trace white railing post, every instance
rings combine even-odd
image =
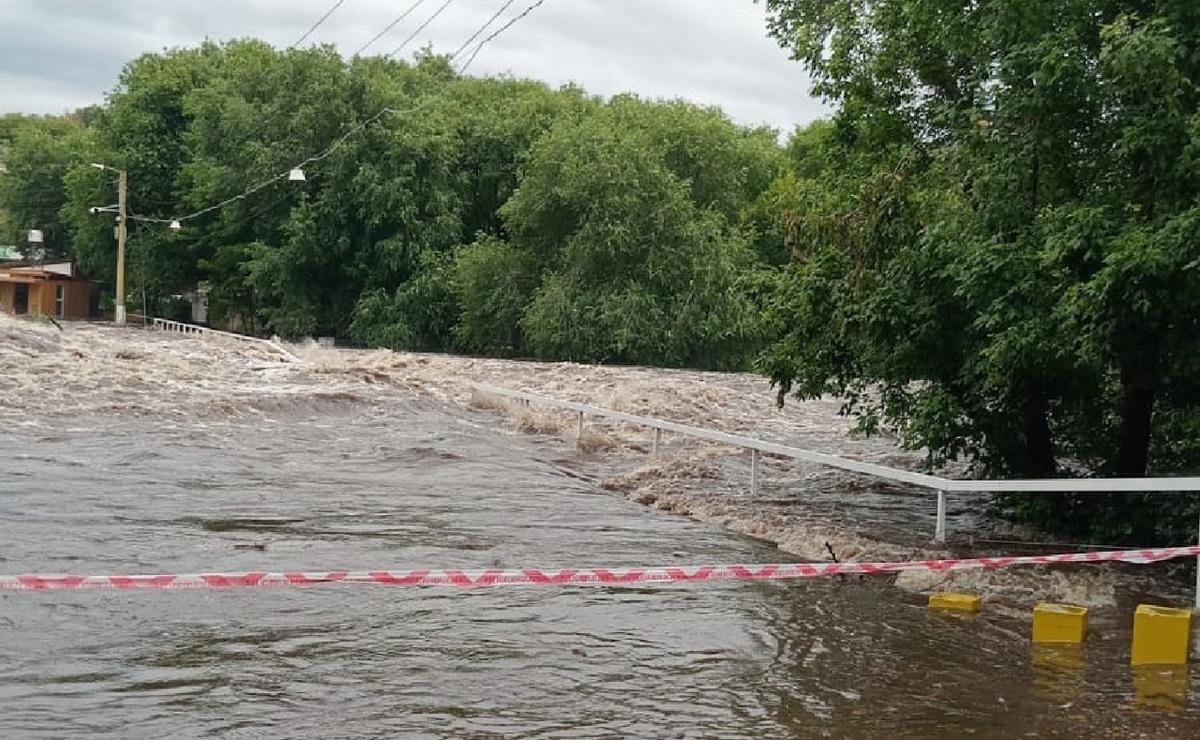
[[[652,447],[652,456],[656,458],[659,454],[662,437],[662,428],[655,428]]]
[[[937,515],[934,541],[939,544],[944,544],[946,540],[946,492],[940,489],[937,493]]]
[[[757,449],[751,449],[751,495],[756,497],[758,489],[759,459],[760,454]]]
[[[164,331],[169,331],[188,336],[194,336],[204,339],[223,337],[246,343],[250,343],[268,347],[285,357],[288,361],[299,364],[304,364],[302,360],[272,340],[268,340],[214,329],[156,317],[153,320],[153,328]],[[527,406],[529,401],[525,400]]]

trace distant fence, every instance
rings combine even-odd
[[[750,484],[752,492],[758,492],[760,454],[765,453],[786,457],[885,480],[935,491],[937,496],[936,520],[934,542],[946,542],[946,511],[948,494],[958,492],[1094,493],[1143,492],[1200,492],[1200,477],[997,480],[958,480],[909,471],[717,431],[649,417],[638,416],[603,408],[505,388],[476,384],[477,389],[502,397],[576,412],[579,433],[583,431],[585,416],[591,416],[634,424],[655,430],[652,454],[658,453],[664,431],[751,450]],[[1197,557],[1196,608],[1200,610],[1200,557]]]
[[[301,364],[303,360],[273,341],[209,328],[197,325],[159,318],[152,318],[152,329],[202,337],[214,336],[232,339],[240,342],[256,344],[267,347],[282,355],[290,362]]]

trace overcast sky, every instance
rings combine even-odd
[[[735,120],[747,124],[768,124],[784,132],[826,114],[826,107],[808,94],[809,81],[800,65],[766,35],[764,9],[750,0],[545,0],[545,4],[486,47],[469,71],[473,74],[506,73],[542,80],[555,86],[574,81],[596,95],[632,91],[651,97],[678,97],[723,107]],[[203,40],[257,37],[281,47],[295,42],[336,0],[124,0],[120,3],[85,0],[0,0],[4,42],[0,62],[0,112],[57,113],[100,101],[112,89],[123,64],[141,53],[197,44]],[[346,0],[305,43],[334,43],[343,54],[352,54],[416,0]],[[455,0],[401,54],[406,55],[428,43],[438,52],[451,53],[503,4],[503,0]],[[415,12],[364,53],[388,53],[397,47],[446,1],[426,0]],[[511,18],[534,1],[517,0],[503,18]]]

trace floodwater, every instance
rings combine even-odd
[[[1189,673],[1132,673],[1127,664],[1132,604],[1187,602],[1187,572],[1159,567],[970,575],[954,583],[986,595],[985,612],[972,620],[932,615],[923,607],[930,584],[893,579],[636,587],[518,587],[469,591],[340,585],[295,589],[146,592],[0,592],[0,737],[280,737],[547,738],[1192,737],[1200,735],[1200,693]],[[628,409],[746,430],[876,459],[903,460],[888,444],[849,439],[827,405],[771,411],[751,406],[757,382],[743,377],[467,361],[369,353],[307,355],[314,368],[286,368],[256,350],[86,326],[63,335],[11,323],[0,325],[0,390],[40,393],[0,407],[0,571],[102,574],[217,571],[681,565],[815,559],[828,541],[844,556],[923,552],[931,525],[929,497],[773,460],[758,498],[744,491],[745,460],[735,452],[670,440],[660,461],[647,460],[641,430],[598,426],[583,453],[560,435],[568,420],[470,408],[467,376]],[[1028,609],[1047,594],[1093,605],[1089,642],[1083,652],[1032,652]],[[951,525],[964,537],[991,530],[973,502],[958,502]],[[51,380],[24,374],[29,366],[59,369]]]

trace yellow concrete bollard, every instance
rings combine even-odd
[[[1146,665],[1177,665],[1186,664],[1188,660],[1192,610],[1161,607],[1142,604],[1135,610],[1131,655],[1131,664],[1135,666]]]
[[[929,596],[928,609],[972,613],[977,613],[981,611],[981,598],[973,595],[954,593],[936,593]]]
[[[1039,644],[1066,644],[1075,645],[1082,644],[1086,638],[1088,608],[1067,604],[1039,603],[1033,611],[1032,642]]]

